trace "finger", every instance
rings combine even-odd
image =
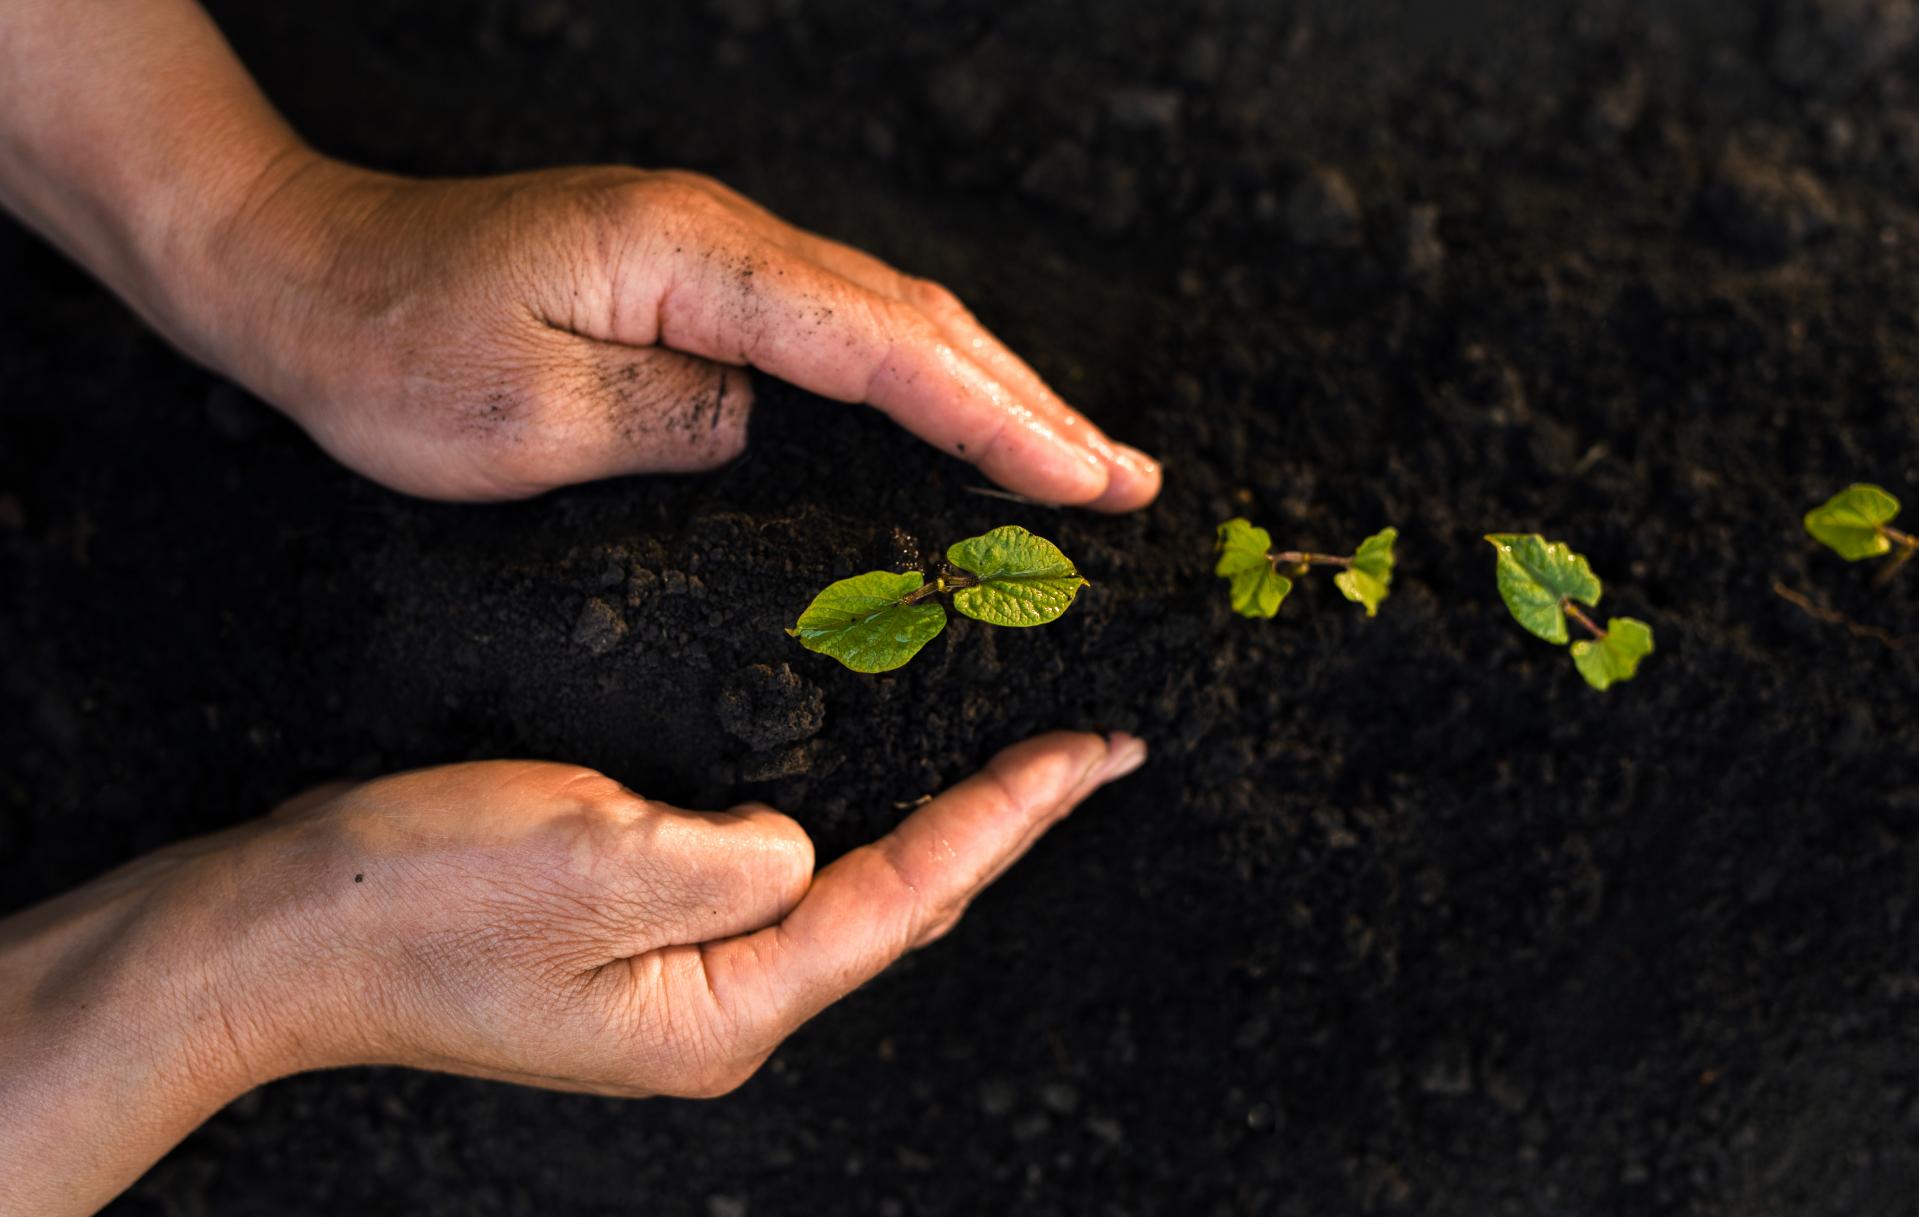
[[[1116,443],[1060,397],[1028,364],[984,327],[953,293],[936,282],[904,274],[882,260],[853,247],[786,224],[770,216],[767,222],[785,231],[790,248],[868,290],[913,306],[932,321],[955,347],[1033,407],[1047,413],[1068,435],[1091,449],[1123,476],[1108,489],[1107,500],[1144,498],[1130,504],[1140,506],[1157,492],[1159,473],[1156,462],[1134,448]]]
[[[1085,446],[1109,467],[1109,483],[1102,496],[1086,505],[1095,509],[1115,512],[1135,510],[1151,502],[1159,492],[1162,476],[1159,464],[1140,450],[1116,442],[1051,390],[1033,369],[989,332],[951,292],[925,280],[909,281],[909,301],[930,317],[954,346],[1046,415],[1062,433]]]
[[[1145,748],[1140,741],[1127,739],[1125,751],[1089,772],[1062,803],[1068,812],[1104,784],[1130,774],[1145,760]],[[1052,824],[1051,820],[1034,825],[1024,841],[1005,855],[979,885],[979,891],[989,887],[1010,870]],[[967,908],[963,904],[933,923],[916,938],[911,949],[920,949],[944,937],[960,922]]]
[[[871,404],[929,443],[970,461],[1010,490],[1049,502],[1083,504],[1103,498],[1113,474],[1107,463],[961,352],[930,319],[907,303],[872,291],[762,238],[747,226],[720,224],[717,233],[664,237],[659,244],[637,243],[620,270],[609,338],[639,347],[656,343],[721,363],[751,366],[831,399]]]
[[[799,904],[813,879],[814,855],[811,839],[794,820],[762,804],[746,804],[726,812],[694,812],[650,801],[625,830],[628,848],[622,887],[635,917],[634,934],[625,953],[640,954],[663,946],[694,943],[750,933],[779,922]]]
[[[749,374],[738,368],[656,347],[637,348],[555,330],[551,372],[543,386],[548,424],[540,438],[541,454],[552,464],[529,472],[554,485],[635,473],[689,472],[715,468],[737,457],[744,449],[754,395]]]
[[[981,889],[1022,854],[1048,828],[1098,785],[1131,771],[1144,759],[1144,744],[1130,737],[1058,732],[1022,743],[996,756],[983,771],[934,799],[885,837],[847,855],[818,874],[804,899],[777,925],[745,937],[710,945],[704,952],[708,981],[722,1007],[749,1021],[789,1030],[875,975],[908,950],[949,927]]]
[[[787,247],[867,290],[909,305],[928,318],[951,345],[1046,419],[1069,440],[1083,445],[1108,466],[1109,482],[1103,496],[1086,505],[1102,510],[1121,511],[1140,508],[1157,496],[1161,481],[1159,464],[1135,448],[1112,441],[1103,431],[1059,397],[1026,362],[980,324],[953,293],[931,281],[904,275],[880,259],[852,247],[791,226],[769,216],[765,222],[783,231]]]

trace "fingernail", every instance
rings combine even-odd
[[[1147,760],[1148,750],[1144,740],[1117,731],[1109,737],[1109,753],[1101,768],[1098,781],[1103,785],[1124,777],[1137,770]]]
[[[1133,449],[1122,446],[1114,450],[1111,462],[1112,475],[1105,493],[1092,505],[1097,509],[1117,511],[1137,509],[1158,495],[1162,479],[1161,467],[1158,462]]]
[[[1159,473],[1158,462],[1140,450],[1129,445],[1120,444],[1115,447],[1115,461],[1129,470],[1148,476]]]

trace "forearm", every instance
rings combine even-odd
[[[44,905],[0,922],[0,1217],[63,1217],[94,1212],[222,1105],[257,1081],[253,1031],[219,991],[235,971],[233,955],[208,935],[207,916],[228,903],[213,895],[200,908],[180,897],[189,887],[220,886],[217,876],[198,870],[183,872],[181,858],[151,858]]]
[[[209,19],[193,0],[12,0],[0,8],[0,201],[100,278],[172,339],[204,358],[201,323],[186,302],[203,288],[221,228],[236,222],[252,201],[272,191],[277,176],[297,172],[310,154],[268,104]]]

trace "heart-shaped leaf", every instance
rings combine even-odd
[[[1079,589],[1088,583],[1056,545],[1016,525],[1007,525],[951,545],[946,554],[949,563],[978,577],[979,583],[953,591],[953,607],[962,614],[995,625],[1017,627],[1038,626],[1056,620],[1071,605]]]
[[[1354,553],[1350,567],[1334,576],[1334,583],[1348,599],[1363,605],[1368,617],[1375,616],[1380,603],[1388,594],[1394,567],[1394,545],[1397,535],[1396,529],[1389,527],[1365,539]]]
[[[1571,648],[1573,659],[1582,676],[1596,689],[1604,690],[1614,683],[1632,678],[1640,661],[1654,650],[1652,631],[1646,623],[1633,618],[1617,617],[1608,620],[1604,638],[1574,642]]]
[[[1808,533],[1850,562],[1886,554],[1892,545],[1882,527],[1897,516],[1901,506],[1895,497],[1875,484],[1853,484],[1804,516],[1804,524]]]
[[[1270,557],[1272,540],[1267,530],[1254,526],[1244,518],[1234,518],[1218,526],[1216,575],[1230,580],[1230,601],[1235,612],[1250,618],[1271,618],[1292,588],[1291,579],[1278,574]]]
[[[898,573],[875,571],[834,582],[818,594],[787,633],[799,640],[806,649],[833,657],[851,670],[868,674],[889,671],[902,666],[943,629],[947,619],[943,608],[935,601],[904,603],[904,598],[924,585],[921,572]]]
[[[1538,535],[1492,534],[1485,538],[1497,551],[1497,579],[1499,592],[1515,619],[1530,632],[1552,643],[1565,644],[1569,637],[1563,605],[1569,599],[1591,606],[1598,604],[1603,587],[1584,558],[1572,552],[1563,542],[1548,542]]]

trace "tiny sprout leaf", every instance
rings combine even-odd
[[[1591,606],[1598,604],[1603,587],[1584,559],[1560,542],[1548,542],[1538,535],[1490,534],[1485,538],[1497,551],[1497,580],[1500,594],[1516,620],[1536,636],[1559,645],[1567,642],[1569,635],[1562,603],[1569,599]]]
[[[1397,535],[1396,529],[1389,527],[1365,539],[1352,557],[1352,566],[1334,576],[1334,583],[1348,599],[1364,606],[1368,618],[1376,615],[1379,604],[1387,597],[1394,566],[1394,545]]]
[[[1805,515],[1804,524],[1808,533],[1850,562],[1886,554],[1892,546],[1882,527],[1897,516],[1901,506],[1896,498],[1878,486],[1864,483],[1851,485]]]
[[[1079,589],[1088,584],[1072,563],[1054,544],[1016,525],[1006,525],[948,547],[947,559],[952,565],[978,576],[979,583],[953,591],[953,606],[962,614],[994,625],[1020,627],[1043,625],[1056,619],[1071,605]]]
[[[945,611],[937,602],[902,603],[904,597],[921,587],[925,579],[920,572],[899,573],[876,571],[834,582],[818,594],[787,634],[797,638],[806,649],[833,657],[853,671],[870,674],[888,671],[902,666],[945,627]]]
[[[1277,574],[1270,556],[1272,541],[1267,530],[1254,526],[1247,519],[1237,517],[1218,526],[1216,575],[1230,580],[1230,597],[1233,610],[1248,618],[1271,618],[1292,588],[1291,579]]]
[[[1250,618],[1270,618],[1274,616],[1294,585],[1289,577],[1279,575],[1269,567],[1262,570],[1242,572],[1231,577],[1229,592],[1232,606],[1240,615]]]
[[[1580,673],[1593,688],[1604,690],[1614,683],[1632,678],[1641,659],[1654,650],[1652,630],[1646,623],[1626,616],[1608,619],[1605,638],[1575,642],[1571,648],[1573,659]]]

